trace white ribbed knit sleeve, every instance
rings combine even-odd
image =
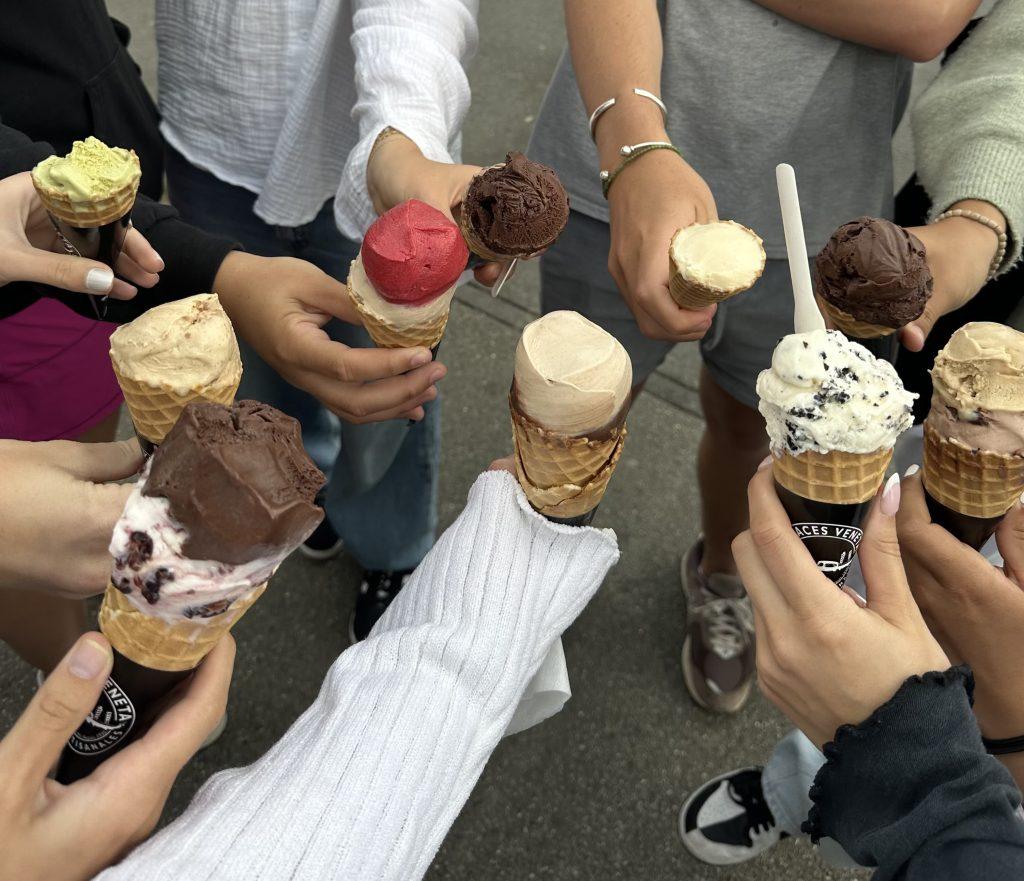
[[[619,555],[613,532],[551,524],[530,509],[518,485],[507,472],[491,472],[477,479],[463,513],[439,540],[367,640],[343,653],[332,667],[316,701],[265,756],[249,767],[221,772],[206,783],[184,815],[100,877],[104,881],[280,881],[284,879],[364,881],[415,881],[423,876],[509,722],[526,685],[557,638],[584,608]]]
[[[480,0],[352,0],[353,16],[352,46],[355,54],[355,72],[358,97],[352,113],[359,126],[360,141],[349,154],[335,202],[335,218],[341,233],[358,241],[375,216],[366,186],[366,167],[372,145],[383,127],[393,126],[415,142],[427,159],[450,162],[459,151],[461,125],[470,106],[470,89],[464,66],[476,52],[478,36],[476,20]]]
[[[1019,259],[1024,231],[1024,0],[999,0],[989,15],[979,24],[921,97],[911,114],[918,176],[933,202],[932,217],[959,200],[978,199],[994,204],[1006,217],[1011,241],[1003,266],[1003,272]]]

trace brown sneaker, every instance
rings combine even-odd
[[[700,568],[704,540],[700,538],[684,558],[681,574],[687,601],[687,631],[682,653],[682,668],[686,687],[694,701],[704,709],[724,713],[737,713],[749,698],[755,674],[755,651],[752,613],[740,577],[721,574],[705,575]]]

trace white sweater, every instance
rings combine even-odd
[[[472,487],[466,509],[432,549],[368,640],[344,652],[332,667],[317,700],[265,756],[247,768],[224,771],[210,778],[181,817],[98,878],[103,881],[282,881],[295,878],[304,881],[415,881],[423,876],[510,721],[523,691],[556,640],[586,605],[619,555],[613,531],[554,525],[534,512],[509,473],[484,473]]]

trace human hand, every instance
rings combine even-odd
[[[33,186],[30,173],[26,172],[0,180],[0,287],[15,281],[29,281],[53,286],[68,291],[108,296],[123,300],[131,299],[137,292],[136,285],[149,288],[156,284],[165,265],[159,255],[136,229],[128,229],[122,252],[116,264],[117,273],[135,284],[115,277],[109,267],[98,261],[66,254],[46,211]]]
[[[353,424],[400,418],[423,419],[423,404],[437,397],[436,383],[446,375],[446,367],[431,360],[430,350],[422,347],[404,349],[352,348],[331,339],[323,328],[334,316],[357,326],[362,323],[343,285],[308,262],[291,258],[268,258],[232,251],[220,266],[213,286],[239,334],[288,382],[314,396],[339,417]]]
[[[983,735],[996,739],[1024,735],[1024,704],[1021,687],[1024,677],[1024,647],[1020,639],[1024,626],[1024,510],[1019,503],[1008,512],[996,531],[996,542],[1005,562],[1002,569],[992,566],[986,558],[930,520],[920,473],[903,480],[903,501],[897,520],[900,544],[911,590],[929,627],[950,657],[970,664],[975,676],[975,713]]]
[[[367,186],[375,210],[379,215],[408,199],[416,199],[434,207],[455,221],[454,210],[461,205],[470,182],[482,169],[477,166],[438,162],[427,159],[413,141],[399,132],[379,141],[372,151],[367,166]],[[506,264],[493,262],[481,264],[473,270],[477,281],[489,288],[495,284]]]
[[[900,330],[900,341],[910,351],[921,351],[928,335],[939,318],[963,306],[973,298],[985,284],[998,243],[998,238],[992,230],[971,219],[959,217],[952,217],[925,226],[908,228],[925,246],[927,263],[934,279],[933,291],[921,316]],[[1005,228],[1005,218],[994,206],[986,202],[967,200],[950,207],[974,211],[995,221]]]
[[[860,548],[861,565],[868,588],[867,606],[854,601],[850,594],[839,590],[820,570],[792,528],[775,490],[770,467],[762,467],[750,482],[748,492],[751,528],[733,540],[733,554],[753,605],[757,635],[757,662],[761,689],[820,749],[842,724],[858,724],[893,696],[907,677],[949,668],[949,661],[928,630],[910,592],[901,559],[894,515],[900,504],[899,481],[889,483],[871,511]]]
[[[236,649],[230,635],[223,638],[191,677],[173,693],[177,698],[144,735],[82,779],[66,787],[46,777],[70,737],[94,707],[113,664],[109,643],[97,632],[81,637],[45,682],[0,745],[0,778],[5,782],[0,803],[0,851],[3,855],[4,877],[26,881],[74,881],[91,878],[149,835],[158,821],[175,778],[224,715]]]
[[[510,455],[505,457],[494,460],[488,467],[487,471],[505,471],[515,476],[516,474],[514,460],[514,456]]]
[[[609,192],[611,241],[608,268],[642,333],[655,340],[690,341],[701,339],[709,328],[717,308],[714,304],[700,310],[687,310],[678,306],[669,293],[669,245],[676,231],[684,227],[717,219],[717,211],[712,194],[703,179],[679,156],[667,150],[657,150],[643,156],[621,171]]]
[[[31,442],[0,440],[0,574],[0,588],[31,589],[67,597],[80,598],[102,593],[109,579],[111,563],[108,548],[115,525],[133,486],[109,483],[136,475],[143,460],[136,440],[113,443],[88,444],[65,441]]]

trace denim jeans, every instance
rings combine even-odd
[[[393,570],[414,569],[434,543],[437,520],[437,490],[440,447],[440,399],[425,405],[425,419],[409,427],[403,419],[356,426],[339,420],[310,395],[290,385],[240,339],[244,371],[238,395],[263,401],[300,420],[304,444],[311,457],[330,477],[325,504],[326,514],[350,553],[363,568]],[[311,223],[295,228],[269,226],[252,212],[256,194],[224,182],[194,165],[171,148],[166,159],[170,200],[185,221],[213,233],[235,238],[248,252],[267,257],[288,256],[306,260],[343,282],[360,245],[342,236],[335,226],[332,202],[328,202]],[[333,339],[352,347],[373,346],[365,330],[334,319],[324,328]]]

